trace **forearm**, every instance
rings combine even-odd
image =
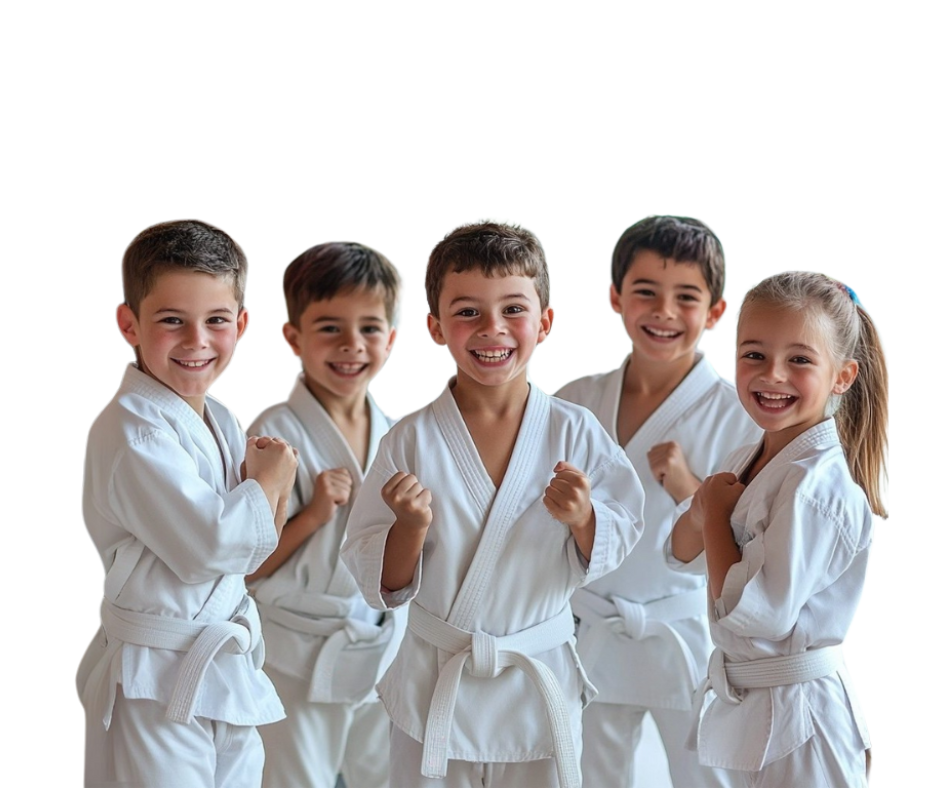
[[[693,496],[702,484],[701,480],[689,471],[686,472],[667,475],[664,481],[664,488],[670,495],[677,504]]]
[[[679,518],[674,525],[671,538],[673,556],[684,563],[689,563],[699,556],[705,548],[703,533],[693,527],[691,514],[687,510]]]
[[[288,560],[305,542],[309,537],[326,523],[321,521],[312,507],[308,506],[285,524],[276,548],[254,573],[245,578],[247,582],[252,582],[258,579],[270,576]]]
[[[741,552],[735,541],[729,518],[709,518],[704,525],[703,534],[709,589],[713,599],[719,599],[721,595],[729,568],[741,560]]]
[[[428,528],[411,528],[403,526],[396,520],[387,535],[383,560],[381,584],[388,591],[397,591],[411,584],[414,576],[427,534]]]
[[[579,527],[569,526],[571,532],[581,554],[589,563],[592,555],[596,531],[596,517],[592,506],[591,513],[587,523]]]

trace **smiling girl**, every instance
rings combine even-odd
[[[868,734],[839,652],[860,598],[871,543],[872,513],[886,516],[880,494],[887,443],[887,379],[884,358],[874,325],[849,288],[821,274],[792,272],[770,277],[746,295],[738,325],[737,391],[743,405],[765,433],[760,444],[735,451],[724,465],[727,471],[708,478],[692,499],[690,509],[678,519],[666,551],[671,564],[680,571],[708,571],[710,633],[715,645],[703,694],[705,709],[698,728],[698,750],[701,763],[744,771],[749,786],[866,786]]]

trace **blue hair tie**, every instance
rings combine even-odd
[[[853,289],[847,285],[843,283],[839,282],[838,284],[841,289],[845,292],[853,303],[857,306],[861,306],[861,303],[857,295]]]

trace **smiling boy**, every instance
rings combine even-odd
[[[434,248],[427,268],[428,326],[434,342],[447,347],[456,364],[456,374],[436,401],[399,422],[384,439],[351,513],[343,555],[369,604],[383,611],[411,601],[408,633],[379,690],[393,723],[390,771],[392,788],[452,786],[578,786],[581,708],[593,695],[576,655],[569,599],[574,589],[610,571],[621,562],[639,536],[642,493],[630,463],[587,410],[546,396],[526,380],[528,359],[552,329],[548,274],[541,246],[533,234],[518,227],[484,222],[455,229]]]
[[[674,573],[665,563],[662,546],[671,530],[676,504],[689,497],[732,449],[754,440],[759,431],[741,407],[732,385],[721,379],[696,348],[705,330],[712,328],[723,314],[724,254],[718,238],[703,222],[686,217],[650,216],[625,230],[614,250],[609,298],[632,343],[632,352],[618,370],[577,380],[558,391],[558,396],[589,407],[636,467],[645,491],[644,533],[636,548],[617,570],[575,593],[571,605],[579,619],[578,650],[589,676],[598,688],[598,698],[585,713],[583,765],[586,785],[625,788],[634,785],[634,760],[645,714],[651,714],[663,739],[674,788],[707,788],[732,784],[729,774],[700,766],[696,754],[684,747],[692,722],[692,693],[704,674],[710,649],[702,578]]]
[[[379,252],[357,243],[328,243],[312,247],[297,257],[284,272],[284,289],[289,318],[283,329],[284,337],[301,362],[301,372],[287,401],[265,410],[249,428],[249,434],[276,434],[298,448],[299,470],[288,508],[289,519],[276,552],[250,577],[264,625],[267,648],[266,670],[287,708],[287,719],[262,730],[267,755],[264,788],[333,788],[340,772],[348,788],[381,788],[388,783],[389,719],[373,688],[396,652],[405,627],[402,615],[370,610],[339,557],[349,510],[380,441],[391,424],[367,390],[389,357],[394,341],[399,278],[393,265]]]
[[[255,570],[277,544],[296,467],[292,447],[280,440],[264,437],[248,440],[231,413],[207,392],[228,364],[248,321],[243,302],[246,262],[243,252],[224,232],[201,222],[182,220],[149,227],[134,239],[123,258],[125,301],[117,310],[118,327],[134,350],[138,364],[129,366],[118,393],[91,427],[85,461],[84,519],[106,569],[102,624],[79,669],[78,687],[86,712],[86,786],[260,785],[264,752],[255,726],[279,720],[284,714],[274,689],[259,667],[263,651],[258,613],[245,588],[244,575]]]

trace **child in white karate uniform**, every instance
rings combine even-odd
[[[735,447],[755,441],[761,431],[740,405],[733,386],[721,378],[697,347],[702,335],[716,324],[727,306],[722,296],[725,275],[724,254],[719,238],[702,222],[688,217],[650,216],[626,228],[614,248],[609,298],[631,341],[633,349],[620,368],[609,373],[582,378],[563,387],[556,395],[590,408],[635,466],[645,491],[644,531],[639,543],[618,569],[575,593],[571,605],[579,620],[578,651],[599,696],[584,713],[583,772],[587,786],[630,788],[645,781],[635,774],[635,760],[645,715],[651,715],[664,742],[673,788],[718,788],[732,784],[733,775],[701,765],[685,744],[692,718],[694,690],[704,677],[711,647],[705,610],[704,578],[670,571],[661,552],[674,523],[676,504],[686,499]]]
[[[247,263],[241,248],[221,230],[195,220],[159,224],[140,233],[126,250],[123,263],[125,303],[117,309],[118,328],[135,351],[137,363],[128,368],[119,391],[95,422],[89,434],[85,473],[84,510],[86,525],[106,568],[101,626],[79,668],[78,688],[86,713],[86,786],[245,786],[260,786],[264,754],[256,726],[283,718],[283,709],[261,666],[264,653],[257,610],[245,590],[244,575],[256,570],[277,545],[296,468],[296,457],[287,442],[262,436],[247,441],[232,413],[206,393],[230,360],[248,319],[242,304]]]
[[[339,560],[349,511],[380,440],[391,424],[369,394],[368,387],[388,358],[395,336],[394,321],[399,283],[397,272],[383,255],[358,243],[326,243],[308,249],[288,266],[283,277],[289,319],[282,331],[303,367],[288,400],[265,410],[249,428],[249,434],[273,434],[285,439],[298,449],[299,470],[288,508],[288,521],[276,550],[249,579],[261,614],[266,641],[266,670],[286,707],[287,719],[261,729],[266,755],[264,788],[333,788],[340,772],[348,788],[383,788],[388,782],[389,718],[373,689],[394,655],[404,631],[406,610],[381,613],[367,606],[344,563]]]
[[[541,244],[530,232],[512,226],[485,223],[457,228],[433,250],[426,275],[430,336],[452,354],[458,371],[438,399],[395,425],[382,442],[351,513],[343,556],[371,606],[385,610],[411,600],[408,633],[379,690],[392,720],[391,788],[434,788],[438,786],[579,786],[580,708],[595,695],[576,654],[569,600],[574,589],[618,567],[640,535],[643,491],[628,460],[587,409],[545,395],[526,380],[528,359],[552,328],[548,276]]]
[[[764,431],[762,442],[731,453],[722,472],[706,479],[677,523],[666,551],[676,567],[708,572],[710,630],[717,649],[710,659],[704,709],[698,728],[697,745],[701,762],[743,772],[750,787],[866,786],[868,734],[841,657],[841,646],[860,599],[871,542],[872,514],[885,515],[879,492],[887,443],[887,382],[884,358],[874,326],[850,289],[822,275],[796,272],[771,277],[752,289],[745,298],[738,324],[737,391],[743,405]]]

